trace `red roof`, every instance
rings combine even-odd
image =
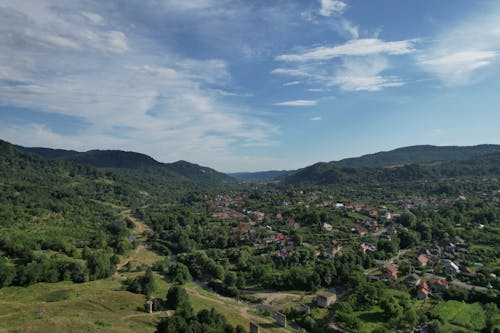
[[[423,266],[427,265],[427,264],[429,260],[428,258],[423,255],[419,255],[417,258],[417,259],[420,263]]]

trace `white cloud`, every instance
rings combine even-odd
[[[398,87],[405,84],[398,77],[387,77],[380,74],[389,67],[388,60],[382,57],[369,57],[360,59],[352,58],[345,59],[341,69],[337,71],[333,79],[329,84],[339,86],[341,90],[348,91],[379,91],[385,88],[392,87]]]
[[[491,74],[494,70],[485,71],[488,68],[492,69],[494,65],[499,64],[500,36],[500,6],[488,7],[488,12],[482,12],[473,14],[456,25],[442,31],[429,46],[417,54],[417,63],[426,71],[437,78],[446,86],[466,85],[474,82]]]
[[[108,43],[108,50],[115,52],[121,53],[129,50],[128,41],[127,43],[127,38],[124,33],[123,33],[119,31],[109,31],[105,33],[105,35]]]
[[[271,74],[286,75],[300,77],[308,77],[313,75],[306,69],[300,68],[277,68],[272,70]]]
[[[413,45],[415,41],[413,40],[408,40],[388,42],[375,38],[369,38],[365,39],[357,39],[349,41],[342,45],[328,47],[324,46],[314,48],[298,54],[288,54],[277,56],[276,60],[280,61],[295,62],[315,61],[328,60],[334,58],[345,56],[362,56],[379,54],[398,55],[407,54],[415,51]]]
[[[300,106],[298,107],[307,106],[313,106],[317,105],[317,101],[315,100],[290,100],[292,101],[287,101],[275,103],[273,103],[273,105],[280,106]]]
[[[18,127],[0,122],[0,131],[3,137],[15,143],[82,150],[98,148],[105,149],[123,149],[143,152],[165,162],[184,159],[225,170],[244,169],[248,166],[237,151],[238,147],[267,146],[275,144],[271,138],[279,133],[279,126],[260,120],[253,109],[236,106],[226,100],[227,94],[219,93],[232,85],[227,63],[219,59],[198,60],[179,56],[167,47],[146,36],[126,33],[132,22],[108,22],[108,16],[94,8],[88,11],[84,3],[64,2],[54,7],[50,1],[39,0],[32,2],[12,3],[0,8],[0,30],[5,31],[0,36],[0,76],[20,83],[0,85],[0,104],[36,110],[47,114],[52,113],[82,119],[89,125],[81,132],[62,135],[47,127],[37,124]],[[131,128],[116,135],[110,134],[115,127]],[[251,163],[271,162],[256,156]]]
[[[83,16],[90,21],[95,24],[103,24],[104,22],[104,18],[100,15],[96,13],[84,11],[82,11],[81,14]]]
[[[318,116],[310,118],[311,121],[320,121],[321,119],[321,117]]]
[[[292,81],[290,82],[284,83],[283,86],[292,86],[297,85],[301,83],[300,81]]]
[[[347,6],[345,2],[340,0],[320,0],[320,3],[321,7],[319,13],[323,16],[330,16],[333,14],[339,14],[343,12]]]
[[[458,85],[468,83],[470,80],[472,75],[479,69],[487,66],[494,62],[498,57],[498,53],[494,51],[488,51],[473,50],[469,51],[460,51],[430,58],[423,57],[419,59],[419,64],[425,68],[428,71],[438,76],[442,81],[452,85]]]

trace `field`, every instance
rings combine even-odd
[[[437,316],[444,321],[448,330],[456,332],[477,332],[482,330],[486,324],[485,314],[480,304],[476,303],[472,304],[468,304],[456,301],[448,301],[439,304],[432,310],[433,314]]]

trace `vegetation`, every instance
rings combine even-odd
[[[318,164],[285,176],[282,182],[239,184],[212,170],[182,161],[171,164],[162,164],[142,154],[116,151],[93,151],[85,153],[38,148],[27,149],[0,142],[0,303],[25,289],[40,292],[38,286],[54,286],[23,303],[46,304],[51,311],[67,304],[76,305],[90,284],[102,292],[105,285],[112,287],[108,296],[131,304],[111,308],[122,316],[143,316],[146,300],[152,299],[154,314],[140,325],[127,320],[131,327],[162,332],[242,332],[250,320],[266,325],[272,331],[279,331],[270,315],[276,310],[285,313],[293,329],[302,328],[312,332],[327,332],[335,327],[364,332],[408,331],[425,326],[431,332],[493,332],[499,328],[498,293],[500,268],[498,243],[500,226],[500,193],[496,180],[500,173],[497,146],[484,146],[463,150],[451,148],[438,163],[432,158],[443,149],[414,147],[355,161]],[[411,161],[423,162],[411,156],[421,151],[428,151],[422,159],[433,164],[408,164],[387,168],[364,166],[369,160],[380,166],[407,158]],[[316,291],[335,290],[337,302],[324,309],[314,301]],[[111,322],[99,316],[88,325],[81,322],[75,329],[91,331],[112,326]],[[429,287],[432,279],[446,282]],[[387,266],[395,266],[396,274],[392,276]],[[163,319],[166,309],[171,316]],[[23,326],[9,318],[18,328]],[[415,274],[419,279],[408,282]]]

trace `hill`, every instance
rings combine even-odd
[[[287,176],[281,178],[282,183],[288,185],[300,185],[304,184],[325,185],[343,185],[366,184],[388,183],[418,181],[430,181],[450,178],[465,177],[482,177],[487,176],[496,177],[500,177],[500,152],[482,155],[472,158],[461,160],[448,161],[432,164],[406,164],[390,167],[360,167],[344,166],[343,163],[335,162],[326,163],[321,162],[299,170]]]
[[[468,146],[461,147],[459,146],[442,146],[422,145],[399,148],[394,150],[365,155],[360,157],[344,159],[337,162],[337,165],[344,167],[382,167],[412,164],[424,164],[438,162],[465,160],[488,154],[500,152],[500,145],[492,145],[486,145]]]
[[[191,181],[196,183],[209,184],[234,183],[234,179],[213,169],[184,161],[180,161],[172,163],[163,163],[159,162],[147,155],[139,153],[119,150],[93,150],[85,152],[78,152],[70,150],[66,150],[43,148],[34,148],[18,147],[19,149],[50,159],[71,161],[83,165],[88,165],[99,168],[127,170],[149,173],[153,172],[159,177],[166,181],[175,182]],[[141,178],[140,174],[134,176]],[[134,172],[128,172],[129,176]]]
[[[276,179],[276,178],[284,176],[291,172],[292,171],[284,170],[271,170],[273,171],[250,172],[244,172],[232,173],[228,174],[228,175],[241,181],[268,181]]]

